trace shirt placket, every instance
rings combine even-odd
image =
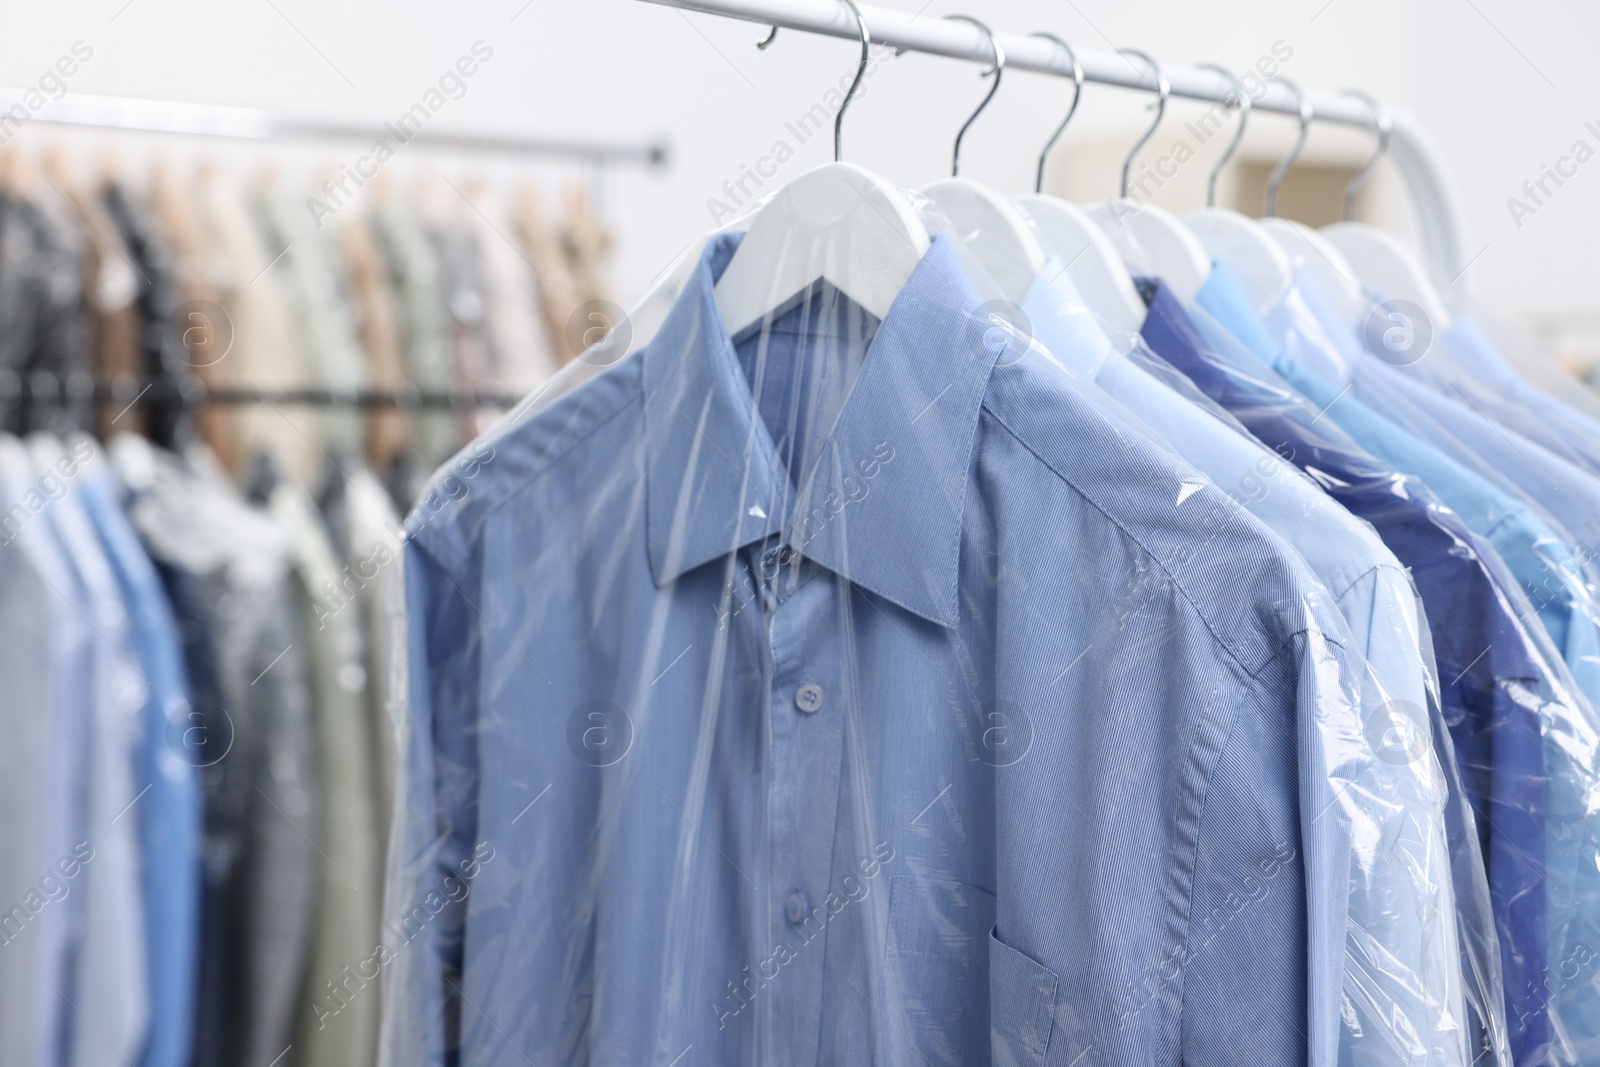
[[[760,955],[759,976],[766,999],[761,1063],[771,1065],[813,1065],[817,1060],[824,981],[829,896],[847,703],[841,637],[833,623],[839,618],[839,598],[849,587],[802,558],[793,548],[770,542],[755,561],[767,615],[772,667],[767,706],[769,725],[767,920],[768,943]]]

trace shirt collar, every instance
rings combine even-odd
[[[1021,304],[1035,335],[1046,349],[1071,368],[1092,381],[1097,377],[1114,350],[1110,339],[1088,308],[1062,260],[1053,254],[1030,287]]]
[[[810,560],[934,623],[953,627],[958,617],[957,580],[962,512],[979,408],[996,359],[1018,349],[1016,343],[993,344],[997,325],[945,238],[936,238],[877,330],[855,385],[805,481],[794,495],[784,491],[787,476],[761,418],[714,299],[713,289],[743,235],[715,237],[642,359],[646,443],[647,543],[652,572],[658,587],[713,559],[776,534]]]
[[[1277,347],[1229,268],[1224,263],[1213,263],[1213,269],[1196,296],[1195,303],[1215,318],[1224,327],[1242,342],[1266,365],[1272,366],[1278,354]]]

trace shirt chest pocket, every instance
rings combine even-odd
[[[891,879],[889,927],[885,965],[886,1016],[890,1024],[891,1063],[1008,1067],[1035,1067],[1043,1063],[1051,1031],[1058,976],[995,936],[995,896],[967,883],[898,876]]]

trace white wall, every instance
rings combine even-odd
[[[667,173],[616,172],[605,181],[605,205],[621,239],[614,276],[624,303],[639,295],[661,268],[714,221],[706,202],[781,138],[798,150],[778,180],[831,158],[830,135],[800,143],[784,128],[855,63],[854,45],[785,32],[767,52],[755,50],[763,28],[627,0],[455,0],[451,3],[289,0],[98,0],[94,3],[14,7],[0,41],[0,68],[8,85],[30,84],[78,39],[95,51],[69,83],[77,91],[268,107],[297,115],[381,122],[409,106],[476,39],[495,49],[462,98],[434,120],[438,125],[590,138],[671,141],[674,163]],[[1575,0],[1073,0],[931,0],[921,18],[965,10],[1007,30],[1047,29],[1088,48],[1134,45],[1172,62],[1207,60],[1241,68],[1284,41],[1295,53],[1282,71],[1304,86],[1326,90],[1357,85],[1421,117],[1452,164],[1476,248],[1486,249],[1466,279],[1496,308],[1526,312],[1600,308],[1595,289],[1600,207],[1600,161],[1587,165],[1518,229],[1504,202],[1581,137],[1600,150],[1584,120],[1600,121],[1600,69],[1591,58],[1600,33],[1600,8]],[[845,157],[913,186],[945,174],[954,131],[986,89],[974,66],[920,54],[883,63],[845,123]],[[1015,71],[967,140],[964,173],[1016,192],[1030,188],[1037,149],[1059,118],[1069,95],[1060,81]],[[1075,144],[1102,166],[1084,145],[1135,135],[1145,101],[1126,91],[1090,86],[1073,129],[1063,138],[1059,166],[1070,169]],[[1277,151],[1292,127],[1283,117],[1257,116],[1249,142]],[[1312,150],[1357,157],[1365,150],[1358,135],[1318,129]],[[291,166],[347,157],[339,149],[295,153]],[[1115,163],[1103,167],[1102,193],[1114,190]],[[1194,105],[1174,103],[1168,121],[1180,122]],[[923,0],[884,0],[915,12]],[[447,160],[446,172],[471,165]]]

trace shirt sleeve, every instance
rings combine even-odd
[[[398,710],[397,818],[392,828],[380,961],[388,972],[380,1062],[391,1067],[445,1067],[459,1062],[462,954],[468,892],[479,865],[475,845],[478,805],[478,669],[481,637],[476,609],[465,591],[477,585],[464,574],[453,574],[413,538],[406,546],[407,654],[404,707]]]

